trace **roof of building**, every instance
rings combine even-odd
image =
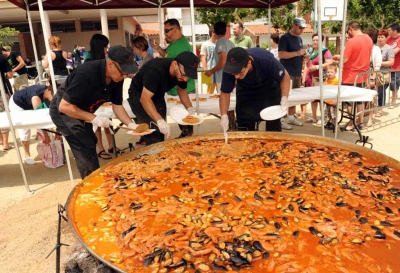
[[[143,23],[141,24],[143,31],[143,33],[145,33],[150,36],[159,35],[159,23]]]
[[[264,25],[264,24],[262,25],[245,25],[245,29],[255,36],[263,35],[267,35],[268,33],[268,25]],[[303,33],[314,33],[313,29],[310,24],[307,24],[307,26]],[[287,32],[279,28],[278,32],[279,34],[283,34]],[[271,28],[271,34],[276,33],[276,30],[273,28]]]

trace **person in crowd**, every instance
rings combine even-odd
[[[384,29],[380,29],[378,33],[377,42],[378,47],[380,48],[382,57],[382,61],[380,70],[389,70],[394,63],[395,53],[392,47],[387,44],[388,31]],[[378,107],[385,106],[386,102],[386,90],[390,84],[384,82],[384,78],[388,76],[390,77],[390,73],[381,73],[381,78],[383,79],[382,84],[378,84],[377,78],[375,82],[379,88],[377,88],[378,94]],[[383,113],[382,109],[378,109],[374,117],[381,117]]]
[[[306,64],[307,69],[306,70],[310,77],[312,82],[311,86],[319,86],[320,79],[319,78],[319,51],[321,51],[322,57],[322,63],[323,77],[324,75],[323,82],[326,78],[326,71],[329,64],[333,63],[332,55],[328,48],[323,47],[325,46],[320,46],[318,40],[318,33],[314,33],[312,36],[312,51],[310,52],[310,56]],[[316,100],[311,103],[312,113],[312,117],[309,118],[304,122],[321,124],[321,120],[317,121],[317,108],[320,100]],[[305,113],[306,104],[301,106],[304,113]],[[324,35],[322,35],[322,41],[324,41]]]
[[[165,38],[168,44],[165,50],[155,41],[153,41],[153,48],[158,51],[158,52],[161,57],[172,58],[176,58],[180,53],[185,51],[192,52],[192,47],[182,33],[179,21],[176,19],[169,19],[164,22],[164,30]],[[193,126],[189,125],[179,125],[181,133],[177,138],[182,138],[188,136],[193,136]],[[195,93],[195,83],[193,78],[189,78],[187,84],[187,92],[191,93]],[[178,96],[177,87],[174,85],[172,89],[168,91],[168,95]]]
[[[74,49],[74,68],[75,68],[81,65],[83,60],[83,56],[81,57],[82,46],[80,45],[76,45]]]
[[[68,52],[67,54],[66,65],[67,69],[68,69],[72,70],[73,68],[73,57],[71,52]]]
[[[243,33],[244,27],[243,29],[243,24],[239,22],[235,22],[232,29],[233,33],[234,36],[230,38],[230,40],[235,46],[236,47],[248,48],[252,48],[254,47],[252,39],[248,36],[244,35]]]
[[[141,67],[140,71],[135,76],[132,80],[129,90],[129,103],[136,116],[138,124],[146,123],[151,125],[149,127],[157,130],[151,134],[143,136],[143,139],[147,145],[163,141],[165,136],[169,137],[170,133],[170,127],[166,121],[166,116],[167,112],[165,98],[165,93],[174,86],[177,86],[178,95],[183,105],[192,116],[195,112],[186,90],[188,78],[197,79],[197,69],[199,62],[198,57],[189,51],[183,51],[175,58],[156,58],[151,60]],[[152,123],[153,121],[158,124],[154,127]]]
[[[94,34],[90,41],[90,51],[86,52],[87,59],[84,61],[87,62],[105,59],[107,52],[109,43],[109,39],[105,36],[101,34]],[[95,133],[97,140],[96,144],[98,152],[97,154],[99,158],[107,160],[112,158],[113,148],[112,134],[109,128],[104,128],[104,132],[107,140],[108,146],[107,152],[104,148],[102,138],[101,127],[96,127]],[[116,150],[120,151],[119,149]]]
[[[347,26],[347,31],[350,38],[347,42],[344,50],[343,63],[342,85],[354,86],[357,75],[361,72],[366,72],[369,70],[370,62],[370,57],[373,45],[371,38],[362,32],[360,25],[357,21],[350,21]],[[358,87],[362,87],[368,77],[359,76],[356,85]],[[363,121],[363,115],[357,115],[357,122],[356,126],[362,125]],[[349,131],[353,130],[355,125],[350,120],[345,129]],[[363,102],[356,102],[357,108],[357,112],[361,112],[363,109]],[[351,103],[346,103],[348,112],[351,113]],[[341,55],[335,55],[332,59],[339,61]]]
[[[330,130],[334,130],[335,129],[336,119],[336,112],[337,102],[332,100],[326,100],[324,101],[325,105],[325,117],[324,119],[326,123],[323,128]],[[338,85],[338,78],[336,77],[337,69],[337,65],[332,63],[327,65],[326,71],[327,77],[325,83],[327,85]]]
[[[216,35],[216,44],[214,54],[215,66],[209,70],[204,73],[209,76],[216,74],[216,80],[218,87],[218,93],[220,90],[221,83],[222,81],[223,69],[227,59],[227,55],[230,50],[236,46],[233,43],[225,37],[226,31],[226,23],[222,22],[218,22],[214,24],[213,28]]]
[[[154,58],[154,56],[148,52],[148,46],[149,46],[148,42],[146,38],[142,36],[139,36],[134,39],[133,40],[131,44],[134,52],[137,55],[141,57],[141,61],[139,67],[139,71],[143,65]],[[142,136],[135,144],[141,146],[146,146],[146,141],[145,141]]]
[[[391,69],[400,69],[400,25],[399,23],[395,23],[391,25],[390,25],[388,29],[388,33],[387,44],[393,48],[395,54],[393,66],[392,64]],[[391,72],[391,80],[390,84],[391,96],[390,104],[392,105],[388,108],[393,108],[393,106],[396,102],[397,97],[399,88],[400,88],[400,72]]]
[[[221,125],[225,133],[229,128],[229,120],[227,114],[230,102],[230,95],[236,84],[236,115],[239,128],[246,128],[250,131],[256,131],[255,122],[260,121],[260,111],[267,107],[281,104],[282,110],[286,110],[288,105],[288,96],[290,88],[290,76],[283,66],[270,52],[260,48],[244,49],[240,47],[232,48],[228,53],[226,64],[225,63],[221,88],[220,103]],[[266,131],[282,131],[280,119],[270,121],[266,121]]]
[[[310,55],[306,52],[303,46],[302,38],[300,37],[304,30],[307,26],[305,20],[302,18],[294,18],[292,27],[290,31],[281,36],[279,40],[278,51],[281,64],[285,67],[286,70],[289,74],[292,81],[292,88],[299,88],[301,85],[301,76],[304,58],[308,59]],[[293,128],[290,125],[302,126],[303,125],[300,121],[296,119],[295,115],[296,109],[294,105],[293,107],[289,107],[288,114],[288,120],[286,123],[283,118],[281,120],[282,124],[282,128],[289,130]]]
[[[146,38],[142,36],[139,36],[133,39],[131,45],[135,54],[141,57],[141,61],[139,67],[139,69],[146,63],[152,59],[154,58],[154,56],[148,52],[149,45],[147,40]]]
[[[105,59],[91,61],[83,64],[78,67],[74,71],[60,87],[54,97],[50,105],[50,115],[53,122],[61,133],[66,139],[75,157],[77,166],[82,179],[100,167],[96,149],[97,139],[93,130],[93,126],[107,128],[113,125],[111,120],[106,117],[96,116],[94,113],[104,102],[111,101],[113,110],[118,119],[130,128],[135,128],[135,125],[129,117],[122,105],[123,93],[123,80],[128,77],[132,77],[137,71],[137,67],[134,63],[132,49],[121,46],[114,46],[109,49],[108,54]]]
[[[14,90],[17,91],[25,87],[29,86],[28,77],[26,66],[20,52],[16,50],[12,51],[12,48],[9,46],[5,46],[0,50],[2,50],[2,54],[6,57],[8,62],[11,66],[14,78]]]
[[[216,65],[214,56],[215,52],[215,48],[217,37],[213,29],[211,29],[209,33],[210,38],[209,39],[209,40],[205,42],[201,45],[201,49],[200,53],[202,68],[206,70],[210,70],[211,69]],[[207,83],[207,94],[213,94],[217,86],[216,83],[215,73],[213,73],[212,76],[212,81],[211,83]]]
[[[277,33],[275,33],[271,35],[270,43],[271,47],[270,46],[270,51],[278,61],[279,59],[278,47],[279,41],[279,34]]]
[[[61,47],[61,41],[59,37],[57,36],[53,36],[48,39],[48,40],[51,51],[51,52],[47,54],[50,54],[53,66],[54,73],[55,77],[56,80],[62,78],[66,78],[68,75],[68,71],[66,66],[67,56],[67,52],[62,50]],[[46,54],[45,58],[43,60],[43,68],[46,68],[45,69],[49,67],[48,59],[48,55]]]
[[[376,45],[377,41],[377,31],[373,29],[368,29],[363,32],[366,34],[370,37],[373,43],[373,46],[372,51],[370,57],[370,71],[379,71],[381,68],[382,58],[382,54],[380,48]],[[375,90],[376,88],[376,73],[372,73],[369,78],[370,82],[367,86],[371,89]],[[374,111],[370,111],[369,110],[368,115],[369,118],[366,126],[369,127],[373,125],[373,119]],[[373,102],[369,102],[365,105],[370,107],[368,108],[373,108],[377,106]]]
[[[38,108],[43,102],[49,104],[53,97],[53,90],[52,86],[40,85],[32,85],[15,93],[15,94],[11,96],[9,103],[10,112],[19,111],[39,109]],[[36,164],[35,160],[31,157],[30,150],[30,145],[31,129],[18,129],[17,131],[24,150],[24,155],[23,160],[26,164],[31,165]],[[43,142],[47,144],[51,141],[46,131],[42,131],[43,135]]]
[[[4,112],[5,111],[5,107],[3,99],[8,99],[13,93],[12,94],[12,89],[10,84],[9,81],[13,76],[12,68],[4,55],[0,54],[0,74],[5,92],[6,98],[4,98],[0,93],[0,112]],[[9,129],[0,129],[0,143],[3,147],[3,151],[7,151],[15,147],[9,145],[8,139],[9,133]]]

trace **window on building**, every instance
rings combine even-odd
[[[50,22],[50,28],[52,33],[65,33],[76,32],[75,23],[75,21],[62,21],[58,22]],[[39,33],[42,34],[43,34],[43,29],[41,23],[39,23]]]
[[[81,30],[82,32],[87,31],[97,31],[101,30],[101,21],[99,20],[93,20],[91,21],[81,21]],[[109,19],[108,22],[108,29],[111,30],[117,30],[118,28],[118,20],[116,19]]]
[[[3,25],[3,27],[8,27],[13,28],[17,30],[21,33],[30,33],[30,31],[29,24],[15,24],[10,25]]]

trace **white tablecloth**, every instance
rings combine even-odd
[[[38,110],[28,110],[24,111],[10,112],[11,118],[15,129],[46,129],[55,127],[50,117],[49,113],[49,109],[40,109]],[[6,112],[0,112],[0,128],[10,128],[9,122],[7,117]]]
[[[51,120],[48,109],[42,109],[38,110],[31,110],[16,112],[10,112],[15,129],[24,128],[38,129],[45,128],[51,128],[55,126]],[[291,93],[288,99],[289,106],[297,105],[320,99],[320,90],[318,86],[315,87],[299,88],[291,90]],[[372,101],[377,92],[373,90],[349,86],[342,86],[341,91],[341,101]],[[219,99],[209,99],[210,95],[202,94],[201,93],[200,98],[207,98],[207,101],[200,101],[199,104],[198,113],[219,113]],[[324,86],[324,99],[329,100],[336,100],[337,94],[337,86],[326,85],[328,86]],[[115,118],[111,105],[110,107],[100,107],[95,114],[111,118]],[[5,111],[0,114],[0,128],[9,128],[8,120]],[[123,105],[131,119],[135,117],[126,99],[123,103]],[[229,110],[234,110],[236,105],[236,98],[232,93]],[[167,103],[167,108],[168,110],[175,106],[183,107],[183,105],[174,103]],[[190,94],[189,96],[192,100],[197,96],[194,94]],[[196,108],[196,102],[192,101],[193,106]],[[179,99],[179,97],[175,95],[174,99]],[[173,96],[167,96],[168,98]]]

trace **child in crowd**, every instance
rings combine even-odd
[[[325,116],[325,121],[327,121],[326,125],[324,127],[329,130],[334,130],[335,128],[336,109],[337,103],[336,101],[326,100],[325,101],[325,109],[326,107]],[[328,85],[338,85],[338,80],[336,76],[337,70],[337,66],[334,64],[329,64],[327,68],[327,78],[325,84]]]

